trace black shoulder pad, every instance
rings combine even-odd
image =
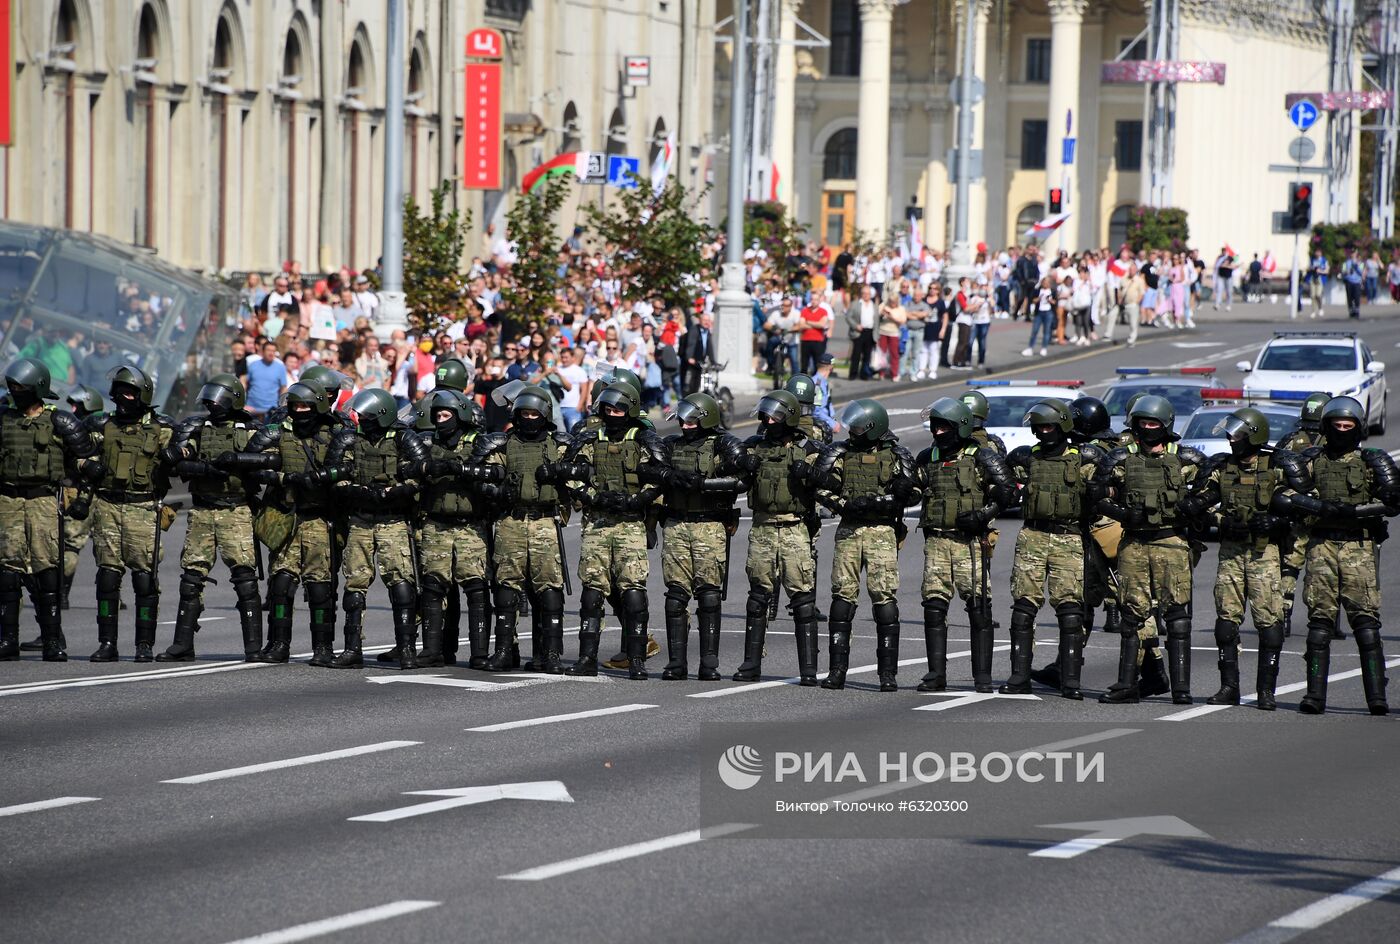
[[[1098,445],[1091,443],[1086,443],[1078,446],[1081,456],[1096,466],[1102,465],[1107,459],[1108,453]]]
[[[1386,496],[1385,500],[1389,500],[1400,487],[1400,473],[1395,462],[1387,452],[1373,448],[1362,449],[1362,459],[1373,474],[1376,494]]]
[[[473,445],[473,452],[471,457],[473,461],[479,461],[499,451],[504,448],[507,440],[507,434],[502,432],[491,432],[478,436]]]
[[[411,461],[420,461],[430,457],[430,448],[424,438],[408,430],[404,430],[399,436],[398,451],[400,456]]]
[[[758,447],[766,441],[766,437],[757,434],[747,438],[742,442],[742,446],[746,449]]]
[[[1206,455],[1193,447],[1179,447],[1178,454],[1185,463],[1196,466],[1202,466],[1208,461]]]
[[[1107,462],[1111,465],[1119,463],[1127,459],[1133,453],[1125,446],[1118,446],[1109,452],[1107,456]]]
[[[1011,451],[1006,457],[1007,466],[1028,466],[1033,454],[1031,446],[1023,445]]]
[[[929,446],[920,451],[915,458],[916,465],[926,465],[932,461],[933,451],[933,447]]]

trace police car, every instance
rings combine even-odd
[[[1085,385],[1083,380],[1043,380],[999,379],[995,380],[968,380],[967,386],[978,390],[987,398],[989,413],[984,425],[987,432],[1002,438],[1008,451],[1023,445],[1030,446],[1035,444],[1035,437],[1029,428],[1021,425],[1024,414],[1035,403],[1051,397],[1071,401],[1078,395],[1074,392]]]
[[[1387,391],[1384,363],[1374,359],[1369,346],[1353,331],[1276,331],[1253,362],[1241,361],[1236,365],[1244,374],[1243,390],[1250,396],[1268,396],[1270,391],[1323,391],[1335,396],[1350,396],[1360,401],[1366,411],[1368,431],[1377,435],[1385,432]]]
[[[1115,432],[1123,431],[1127,424],[1127,405],[1132,398],[1139,394],[1162,396],[1172,404],[1176,417],[1174,431],[1178,436],[1184,433],[1187,420],[1202,404],[1202,393],[1212,388],[1220,388],[1224,385],[1213,376],[1216,370],[1213,366],[1200,367],[1164,368],[1142,367],[1118,367],[1115,372],[1120,379],[1109,386],[1102,399],[1109,414],[1112,428]]]
[[[1264,414],[1269,424],[1269,441],[1275,443],[1296,430],[1300,421],[1302,401],[1307,397],[1307,391],[1296,397],[1292,391],[1276,391],[1289,395],[1276,398],[1258,398],[1247,396],[1242,388],[1221,388],[1204,391],[1201,396],[1205,404],[1189,417],[1182,435],[1181,445],[1193,447],[1208,456],[1229,452],[1229,443],[1217,428],[1223,419],[1240,407],[1250,406]]]

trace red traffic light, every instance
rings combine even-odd
[[[1305,200],[1309,198],[1311,193],[1311,189],[1310,185],[1304,184],[1296,186],[1295,195],[1298,200]]]
[[[1062,198],[1063,192],[1062,188],[1050,188],[1048,196],[1049,198],[1049,212],[1053,214],[1058,213],[1062,211],[1063,203]]]

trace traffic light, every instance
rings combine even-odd
[[[1304,182],[1290,183],[1288,217],[1291,229],[1296,232],[1305,231],[1309,228],[1311,220],[1311,210],[1312,184]]]
[[[1049,188],[1048,213],[1055,214],[1062,212],[1063,196],[1062,188]]]

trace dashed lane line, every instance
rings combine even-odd
[[[660,706],[650,704],[627,704],[564,714],[553,715],[467,728],[466,731],[488,733],[569,721],[656,708]]]
[[[418,741],[392,740],[344,749],[222,770],[162,781],[168,784],[199,784],[282,769],[307,765],[420,745]]]
[[[101,798],[92,797],[66,796],[51,799],[4,807],[0,807],[0,817],[17,815],[97,801]]]
[[[1400,868],[1395,868],[1292,912],[1233,940],[1228,944],[1282,944],[1323,926],[1366,904],[1391,894],[1400,889]]]
[[[235,941],[230,944],[290,944],[378,922],[440,906],[441,902],[417,900],[403,900],[330,918],[323,919]]]
[[[768,680],[724,688],[720,688],[689,694],[688,698],[713,698],[790,685],[797,685],[800,681],[800,677]],[[878,668],[877,663],[852,668],[847,671],[847,676],[875,672]],[[901,667],[927,663],[925,658],[913,658],[898,661],[897,666]],[[971,650],[947,653],[948,660],[970,656]],[[1009,651],[1011,646],[1007,644],[993,647],[992,652]]]
[[[1229,705],[1213,705],[1205,704],[1156,718],[1160,721],[1188,721],[1233,707]],[[1337,682],[1360,676],[1362,671],[1358,668],[1328,675],[1328,683]],[[1277,687],[1275,691],[1276,696],[1307,689],[1307,682],[1303,681]],[[1252,704],[1257,700],[1257,694],[1242,694],[1240,700],[1241,706]],[[1400,666],[1400,658],[1395,658],[1386,662],[1386,668]]]

